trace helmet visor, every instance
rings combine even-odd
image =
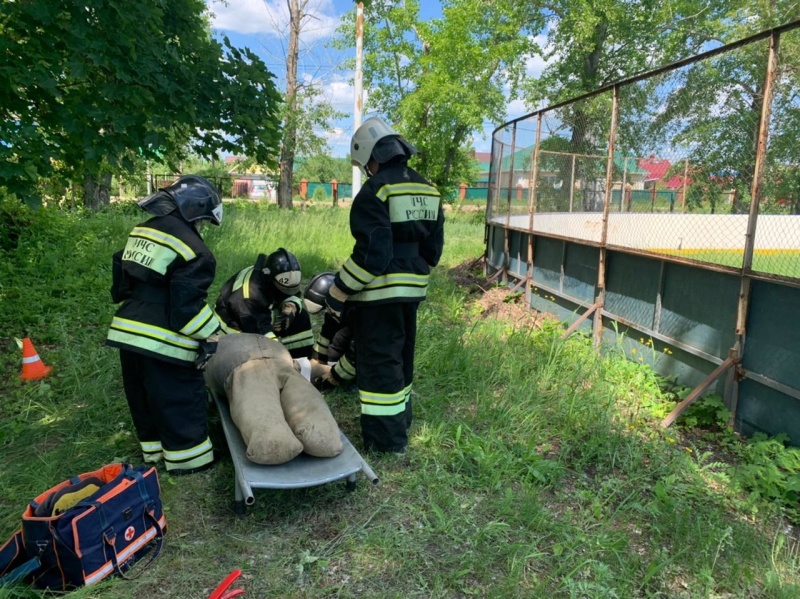
[[[221,202],[220,204],[212,209],[212,222],[216,225],[220,225],[223,219],[223,206]]]

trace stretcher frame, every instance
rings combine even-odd
[[[340,429],[340,434],[344,449],[339,455],[331,458],[318,458],[303,453],[286,463],[278,465],[263,465],[252,462],[246,458],[246,446],[237,427],[232,419],[227,401],[208,390],[217,405],[235,472],[234,482],[235,490],[234,511],[240,515],[245,514],[247,506],[255,504],[254,489],[292,489],[316,486],[345,479],[347,491],[354,491],[356,487],[356,474],[361,471],[374,486],[380,482],[378,477]]]

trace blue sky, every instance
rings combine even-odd
[[[332,154],[336,156],[346,156],[349,150],[349,140],[353,130],[354,91],[352,86],[353,72],[341,67],[342,60],[355,56],[355,48],[347,52],[340,52],[327,47],[343,15],[355,7],[355,2],[344,0],[309,0],[308,11],[311,17],[304,25],[301,40],[298,79],[317,83],[336,109],[349,115],[333,124],[333,130],[319,133],[326,137]],[[285,0],[229,0],[225,3],[215,0],[205,0],[213,16],[212,26],[216,35],[227,35],[234,45],[249,48],[261,57],[277,77],[281,90],[285,84],[285,49],[288,45],[288,13]],[[425,0],[420,3],[422,19],[436,18],[441,15],[441,3],[437,0]],[[482,134],[478,133],[475,140],[475,148],[485,152],[489,147],[488,136],[495,125],[487,123]],[[519,101],[509,103],[508,119],[528,112]],[[369,90],[365,89],[366,109],[369,117],[368,95]],[[533,75],[539,65],[529,65]]]

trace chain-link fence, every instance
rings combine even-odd
[[[675,384],[722,394],[741,432],[787,433],[793,443],[800,446],[800,321],[793,316],[800,301],[800,89],[800,20],[511,121],[493,132],[487,205],[486,262],[489,276],[524,290],[531,307],[551,313],[571,324],[565,334],[580,329],[592,335],[597,346],[611,344],[634,360],[648,363]]]
[[[510,122],[494,131],[487,215],[488,221],[526,230],[684,260],[792,279],[800,278],[800,186],[800,35],[793,24],[606,88]]]

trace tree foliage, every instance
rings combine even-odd
[[[732,192],[731,212],[747,212],[755,173],[755,157],[760,133],[760,118],[764,105],[768,58],[769,40],[763,40],[692,65],[667,97],[649,134],[665,138],[669,143],[689,148],[689,161],[692,166],[692,188],[689,195],[714,202],[714,194],[723,188]],[[800,45],[797,31],[782,35],[775,98],[772,104],[773,125],[770,129],[766,193],[790,198],[793,211],[798,203],[794,169],[786,166],[800,164],[796,141],[800,132],[800,119],[797,114],[800,91]],[[718,26],[718,40],[723,43],[729,43],[786,22],[797,13],[797,2],[763,0],[756,2],[732,2]]]
[[[302,178],[312,182],[329,182],[335,179],[339,183],[352,183],[352,167],[350,161],[345,158],[336,158],[324,153],[318,153],[299,160],[298,168],[295,171],[295,182],[299,182]]]
[[[438,186],[452,191],[459,182],[471,180],[474,174],[471,152],[474,135],[483,129],[485,122],[498,123],[504,119],[509,92],[513,97],[524,76],[525,57],[531,54],[534,47],[531,35],[543,21],[535,4],[510,0],[443,0],[441,18],[423,22],[419,18],[419,1],[373,0],[364,6],[364,81],[369,93],[369,107],[387,117],[422,152],[414,165]],[[353,45],[354,20],[344,21],[340,45]]]
[[[0,184],[25,197],[34,194],[37,181],[58,169],[73,182],[131,168],[134,158],[182,157],[190,150],[208,158],[220,151],[244,152],[265,163],[273,162],[280,135],[278,113],[281,101],[272,76],[262,61],[249,50],[234,48],[226,38],[220,43],[211,37],[203,0],[140,0],[136,2],[112,3],[96,0],[77,3],[70,0],[31,0],[0,3],[0,140]]]

